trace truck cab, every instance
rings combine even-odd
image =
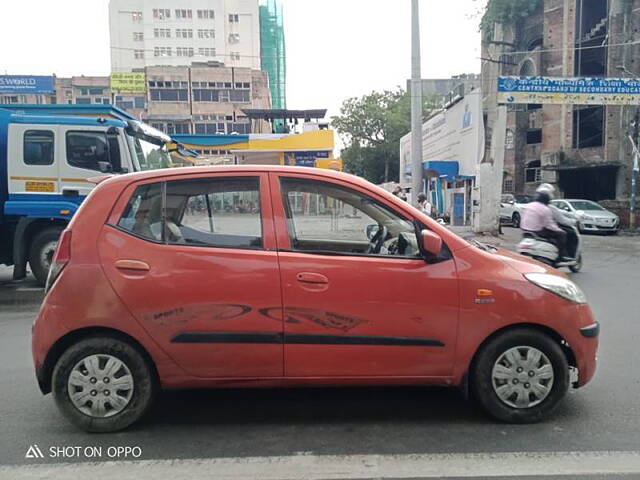
[[[18,281],[26,276],[27,262],[39,283],[44,284],[59,236],[94,185],[89,179],[103,174],[120,174],[169,167],[172,163],[168,148],[172,138],[113,107],[99,107],[100,111],[109,108],[109,115],[102,115],[95,108],[93,116],[88,108],[74,109],[75,105],[54,107],[48,110],[43,106],[9,110],[0,105],[0,263],[14,266],[13,278]]]

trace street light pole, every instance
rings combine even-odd
[[[422,92],[421,69],[420,38],[419,13],[419,0],[412,0],[412,72],[410,93],[411,97],[411,166],[412,179],[411,202],[414,206],[417,206],[417,195],[423,191],[422,145]],[[405,172],[400,172],[401,175]]]

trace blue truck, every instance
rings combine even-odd
[[[13,266],[13,279],[18,280],[26,277],[28,265],[40,284],[44,284],[59,236],[94,185],[87,179],[106,174],[119,174],[173,166],[170,151],[178,149],[169,136],[139,121],[124,111],[109,105],[0,105],[0,264]]]

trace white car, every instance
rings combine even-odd
[[[619,231],[620,225],[620,220],[617,215],[609,211],[594,201],[581,199],[556,199],[550,203],[555,206],[563,212],[574,214],[577,219],[580,232],[607,232],[615,235]]]
[[[529,195],[525,195],[503,194],[501,199],[500,212],[500,221],[504,223],[510,223],[514,228],[519,228],[523,210],[525,205],[533,200],[533,197]]]

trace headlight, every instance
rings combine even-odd
[[[573,282],[565,278],[545,273],[530,273],[524,275],[529,281],[544,289],[556,294],[570,301],[580,304],[588,303],[585,295],[579,287]]]

